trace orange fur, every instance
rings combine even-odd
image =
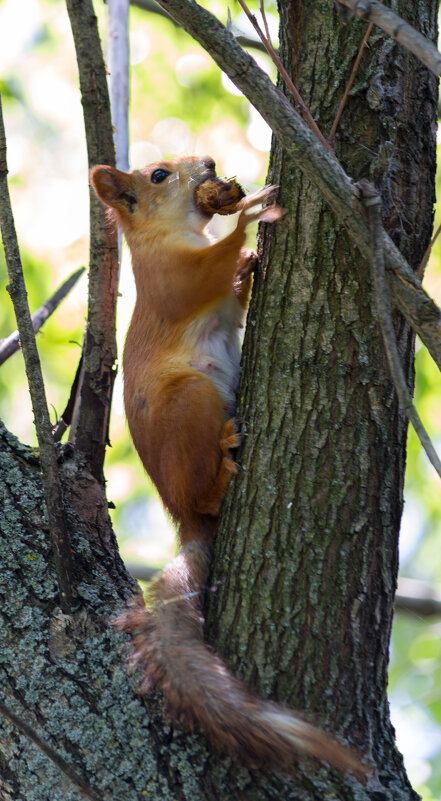
[[[213,244],[204,232],[209,217],[197,209],[194,192],[203,181],[215,178],[214,161],[208,157],[159,162],[129,175],[101,164],[91,171],[91,181],[98,197],[114,211],[131,250],[138,297],[124,348],[124,405],[133,442],[146,469],[177,526],[183,550],[149,592],[152,608],[148,610],[138,598],[118,623],[133,634],[134,658],[144,669],[143,692],[153,683],[163,689],[171,715],[190,726],[199,725],[216,746],[258,762],[265,758],[288,769],[297,750],[304,750],[347,770],[359,770],[358,759],[329,736],[307,724],[288,711],[254,697],[203,643],[200,593],[207,574],[211,541],[215,533],[219,510],[229,482],[237,467],[229,451],[241,442],[233,417],[239,366],[239,332],[247,304],[255,255],[243,249],[247,224],[260,217],[272,222],[282,215],[277,207],[258,212],[249,211],[266,200],[274,188],[268,187],[238,203],[240,212],[234,232]]]

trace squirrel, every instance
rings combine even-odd
[[[192,157],[159,162],[127,174],[105,164],[93,167],[90,180],[98,198],[110,208],[130,247],[137,297],[123,354],[124,398],[127,419],[133,443],[166,508],[177,527],[181,550],[150,588],[148,609],[139,593],[115,624],[132,635],[133,661],[143,670],[139,692],[146,694],[153,685],[162,690],[171,718],[189,728],[199,727],[218,750],[225,751],[246,764],[257,765],[265,763],[290,771],[294,757],[302,752],[324,760],[338,768],[362,776],[364,772],[357,755],[329,735],[278,704],[260,699],[235,677],[204,642],[201,592],[206,585],[211,551],[221,504],[231,477],[239,470],[230,453],[242,440],[234,416],[240,357],[239,330],[243,323],[257,256],[244,248],[247,225],[255,219],[273,222],[283,215],[276,205],[252,211],[272,195],[276,187],[269,186],[246,198],[236,181],[226,182],[217,177],[212,157]],[[236,228],[222,240],[212,241],[204,230],[214,211],[228,213],[239,210]],[[210,200],[204,198],[203,189],[210,186]]]

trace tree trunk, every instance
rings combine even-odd
[[[288,211],[283,221],[264,233],[246,337],[239,414],[246,419],[247,438],[239,456],[243,468],[227,497],[210,580],[218,592],[208,594],[208,638],[234,670],[262,695],[285,701],[358,747],[373,772],[366,788],[318,763],[301,761],[290,778],[265,769],[248,772],[226,757],[214,755],[202,736],[173,728],[163,715],[161,698],[153,692],[145,702],[136,696],[121,641],[107,622],[134,589],[116,553],[103,488],[66,447],[60,449],[60,465],[79,588],[79,608],[70,618],[59,611],[37,459],[33,453],[0,428],[0,475],[4,512],[0,524],[2,646],[0,675],[2,699],[61,758],[90,789],[90,796],[104,801],[273,799],[403,801],[415,798],[394,745],[386,698],[387,657],[397,566],[397,542],[402,503],[406,423],[398,409],[374,315],[369,269],[313,186],[291,167],[276,145],[271,158],[270,181],[280,184],[279,202]],[[376,32],[365,55],[333,146],[353,179],[369,176],[381,190],[388,231],[416,268],[431,234],[434,165],[435,81],[417,61]],[[360,23],[343,28],[331,0],[292,3],[281,1],[282,56],[320,127],[327,136],[362,36]],[[0,715],[0,801],[78,801],[85,796],[30,739]],[[436,1],[398,0],[396,10],[432,39],[436,38]],[[412,335],[397,314],[396,327],[406,374],[412,384]]]
[[[212,581],[219,588],[209,601],[210,640],[229,665],[262,695],[285,701],[356,745],[378,777],[355,796],[349,781],[305,764],[289,787],[300,796],[307,787],[309,799],[321,799],[335,792],[339,798],[414,799],[394,743],[386,696],[388,652],[397,571],[407,423],[399,410],[375,316],[369,264],[363,261],[319,194],[275,145],[272,154],[269,181],[280,185],[278,202],[288,211],[283,222],[264,232],[262,268],[256,279],[254,302],[248,319],[239,414],[246,422],[247,439],[238,458],[244,469],[231,489],[216,547]],[[369,178],[381,190],[385,227],[415,270],[430,239],[434,196],[436,81],[410,54],[374,30],[334,142],[337,156],[353,179]],[[327,137],[364,31],[357,24],[344,29],[331,3],[280,3],[282,57],[321,130]],[[432,39],[436,38],[437,3],[428,1],[416,11],[408,0],[394,9]],[[413,382],[413,335],[398,313],[395,318],[401,356],[410,387]],[[267,785],[259,782],[262,790],[251,797],[266,799]]]

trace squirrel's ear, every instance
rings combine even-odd
[[[107,165],[98,165],[91,169],[90,180],[93,188],[97,196],[103,203],[116,209],[128,208],[131,212],[137,201],[133,186],[132,178],[130,174],[125,173]]]

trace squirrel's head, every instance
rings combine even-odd
[[[97,165],[91,170],[90,178],[93,189],[101,202],[111,208],[116,215],[117,221],[129,239],[140,235],[149,237],[163,234],[166,230],[202,232],[211,215],[203,212],[196,206],[196,189],[205,181],[216,177],[214,160],[210,156],[200,157],[190,157],[158,162],[128,174],[107,165]]]

